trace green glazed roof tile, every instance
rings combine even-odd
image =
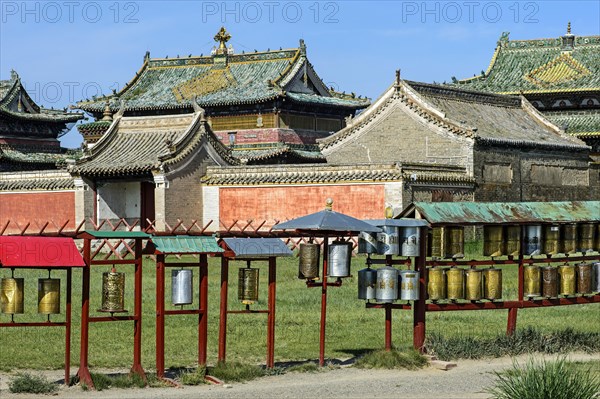
[[[152,242],[158,252],[165,254],[190,254],[213,253],[221,253],[225,251],[217,244],[216,238],[209,236],[156,236],[152,238]]]

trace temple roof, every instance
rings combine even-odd
[[[66,171],[48,170],[43,170],[34,172],[30,171],[22,172],[6,172],[0,174],[0,191],[13,191],[22,190],[33,191],[38,190],[42,191],[61,190],[71,190],[75,189],[74,180]]]
[[[222,47],[214,50],[214,54],[206,56],[192,56],[172,58],[151,58],[147,52],[142,66],[135,76],[120,92],[108,97],[98,98],[79,102],[77,107],[86,111],[98,113],[102,111],[108,101],[113,112],[119,109],[122,100],[127,111],[146,110],[169,110],[191,108],[193,100],[202,107],[260,103],[286,97],[296,102],[328,106],[355,110],[368,106],[370,100],[335,92],[327,88],[315,72],[306,55],[306,47],[301,39],[300,48],[238,54],[234,54],[231,48],[223,51]]]
[[[558,38],[529,40],[509,40],[509,32],[503,33],[498,42],[489,66],[486,72],[474,77],[454,82],[460,86],[471,89],[509,94],[516,94],[521,92],[524,94],[554,92],[589,91],[600,91],[600,36],[576,36],[571,34],[569,25],[568,34]]]
[[[565,129],[568,134],[575,135],[579,138],[594,137],[600,136],[600,112],[597,110],[573,110],[571,111],[556,111],[544,113],[544,117],[557,126]]]
[[[50,169],[58,167],[62,167],[66,165],[68,160],[74,160],[79,158],[84,154],[79,150],[67,150],[60,148],[52,152],[48,151],[43,148],[39,148],[27,146],[20,146],[6,145],[2,144],[0,147],[0,164],[6,164],[8,163],[21,165],[22,168],[27,169],[27,164],[32,165],[45,165]]]
[[[396,82],[378,99],[343,129],[332,135],[318,141],[325,156],[338,143],[346,142],[365,131],[365,127],[378,121],[378,114],[391,103],[398,102],[404,104],[405,112],[415,112],[424,122],[428,121],[452,134],[470,138],[481,144],[499,144],[523,147],[567,148],[571,150],[585,150],[590,149],[581,141],[568,135],[545,119],[524,97],[502,95],[466,90],[440,85],[420,83],[402,80],[398,77]]]
[[[258,164],[279,163],[284,158],[292,159],[296,163],[319,163],[326,162],[325,158],[321,153],[317,145],[307,145],[280,143],[267,143],[265,144],[252,144],[247,146],[235,145],[231,154],[235,157],[239,159],[241,163],[248,164]]]

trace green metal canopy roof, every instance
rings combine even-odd
[[[156,236],[152,238],[152,240],[157,252],[164,254],[190,254],[213,253],[221,253],[225,251],[219,247],[215,238],[211,236]]]
[[[567,201],[563,202],[524,202],[490,203],[460,202],[441,202],[435,203],[415,202],[409,206],[401,213],[400,217],[420,217],[426,220],[432,225],[468,224],[472,225],[489,224],[551,223],[595,222],[600,221],[600,201]]]
[[[126,239],[145,238],[149,238],[152,236],[147,233],[139,231],[99,231],[87,230],[82,233],[82,235],[88,235],[93,238],[100,239]]]

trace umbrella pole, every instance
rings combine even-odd
[[[328,236],[325,234],[323,244],[323,267],[322,274],[323,278],[322,285],[322,298],[321,311],[320,334],[320,343],[319,362],[319,366],[323,368],[325,361],[324,357],[325,347],[325,336],[326,320],[327,298],[327,273],[328,251]]]

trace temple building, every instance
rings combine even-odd
[[[600,159],[600,36],[577,36],[571,33],[571,26],[569,22],[566,34],[558,38],[527,40],[509,40],[509,33],[505,31],[500,38],[487,70],[476,76],[455,82],[460,88],[506,94],[521,94],[543,114],[545,118],[566,131],[566,133],[579,138],[592,147],[592,153],[595,158]]]

